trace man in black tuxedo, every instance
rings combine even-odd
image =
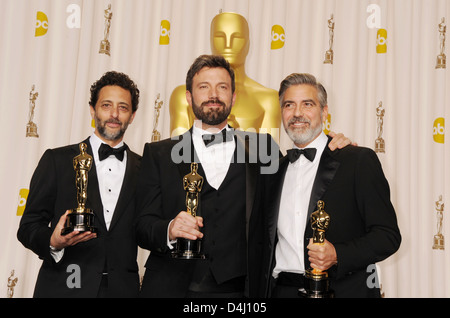
[[[65,235],[61,235],[70,209],[77,208],[77,193],[76,174],[73,164],[74,157],[80,156],[80,145],[76,144],[45,151],[32,177],[26,206],[17,234],[19,241],[38,255],[43,261],[35,286],[34,297],[137,297],[139,290],[139,283],[137,258],[137,246],[134,229],[135,213],[135,194],[137,178],[141,157],[129,149],[123,141],[123,136],[128,126],[133,121],[139,102],[139,90],[133,81],[125,74],[112,71],[106,73],[91,86],[90,111],[96,125],[94,133],[82,142],[87,145],[86,153],[93,157],[92,166],[88,173],[87,197],[85,205],[94,211],[96,233],[73,231]]]
[[[137,225],[138,245],[151,251],[147,263],[141,291],[141,297],[240,297],[254,294],[258,287],[252,284],[253,278],[258,279],[259,274],[252,273],[248,276],[248,268],[256,267],[252,260],[259,260],[261,253],[262,218],[252,208],[258,197],[257,187],[261,172],[266,168],[268,172],[277,170],[271,164],[279,155],[279,148],[270,135],[235,131],[227,125],[227,118],[236,98],[235,92],[234,72],[227,61],[221,56],[203,55],[196,59],[187,74],[187,100],[193,109],[196,119],[190,130],[180,136],[154,143],[147,143],[144,148],[141,172],[138,184],[139,215]],[[203,179],[196,218],[186,211],[186,192],[182,180],[191,170],[191,162],[198,162],[198,173]],[[201,238],[206,260],[187,260],[171,258],[177,238],[196,239]],[[246,248],[248,242],[256,247],[251,250]]]
[[[304,271],[310,267],[320,270],[327,270],[330,277],[330,285],[337,297],[380,297],[380,290],[366,283],[370,275],[374,275],[373,265],[368,272],[368,266],[383,260],[393,254],[399,247],[401,239],[394,209],[390,201],[389,185],[383,173],[381,165],[375,153],[367,148],[351,146],[332,151],[327,147],[329,139],[322,131],[322,124],[328,114],[327,94],[325,89],[311,74],[291,74],[281,84],[279,94],[283,124],[287,133],[294,143],[294,149],[288,150],[288,154],[280,160],[278,174],[267,177],[266,190],[265,228],[268,240],[264,264],[263,283],[266,287],[266,295],[279,298],[298,297],[298,289],[304,287]],[[317,204],[320,199],[324,202],[324,210],[331,218],[324,245],[312,244],[312,231],[310,219],[312,212],[318,209]]]

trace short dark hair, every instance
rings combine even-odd
[[[310,85],[316,88],[318,93],[318,99],[322,110],[327,104],[327,94],[326,90],[323,85],[319,82],[317,80],[313,75],[306,73],[292,73],[285,78],[280,84],[279,95],[280,106],[283,107],[282,103],[283,101],[285,91],[291,86],[296,85],[300,85],[304,84],[306,85]]]
[[[90,89],[91,95],[89,103],[94,109],[98,100],[98,96],[101,89],[106,86],[118,86],[124,89],[129,91],[131,95],[132,109],[133,114],[138,108],[140,92],[136,84],[131,80],[129,76],[123,73],[114,71],[109,71],[104,74],[100,79],[93,83]]]
[[[227,60],[223,57],[219,55],[202,55],[196,58],[194,62],[191,66],[187,74],[186,79],[186,89],[192,93],[192,88],[193,78],[199,71],[205,67],[212,68],[224,68],[229,74],[231,78],[232,92],[233,94],[235,91],[235,76],[234,71]]]

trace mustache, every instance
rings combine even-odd
[[[211,99],[202,103],[201,106],[204,107],[202,106],[207,106],[209,104],[218,104],[224,107],[227,105],[219,99],[217,98],[213,98],[215,99]]]
[[[110,123],[114,124],[118,124],[122,125],[122,122],[120,120],[116,119],[108,119],[110,120],[106,120],[105,123],[105,124]]]
[[[306,118],[302,117],[295,117],[291,118],[288,122],[288,125],[299,123],[304,123],[311,124],[311,121]]]

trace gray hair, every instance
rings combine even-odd
[[[279,92],[279,100],[281,107],[284,97],[285,91],[290,87],[294,85],[300,85],[304,84],[306,85],[310,85],[316,88],[318,93],[318,99],[322,110],[327,104],[327,93],[323,85],[319,82],[316,79],[313,75],[306,73],[293,73],[289,75],[281,82]]]

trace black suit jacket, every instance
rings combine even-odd
[[[185,297],[190,282],[194,261],[171,259],[171,251],[167,245],[167,231],[169,223],[180,211],[186,211],[185,203],[186,193],[183,187],[182,178],[190,172],[190,164],[196,157],[192,142],[192,129],[175,139],[168,139],[155,143],[147,143],[144,148],[138,193],[139,201],[138,205],[140,212],[137,224],[137,233],[138,243],[141,247],[152,251],[145,265],[146,269],[141,292],[142,297]],[[246,290],[247,295],[254,296],[260,291],[259,283],[262,246],[262,221],[261,214],[254,209],[254,203],[260,200],[258,188],[261,168],[264,163],[270,164],[266,157],[258,155],[259,149],[264,147],[263,151],[267,156],[267,148],[271,149],[277,159],[279,155],[279,148],[269,135],[261,135],[236,131],[235,135],[237,148],[241,155],[245,155],[246,173],[241,180],[235,182],[246,182],[246,217],[247,255],[248,272]],[[202,169],[199,163],[199,172]]]
[[[109,292],[111,297],[137,297],[139,290],[138,266],[136,261],[137,253],[137,246],[134,229],[134,223],[136,214],[135,201],[136,182],[140,164],[141,156],[127,149],[127,164],[124,179],[121,190],[109,230],[106,229],[99,189],[96,168],[94,163],[89,173],[86,206],[94,211],[96,218],[95,225],[98,229],[98,237],[89,241],[65,248],[62,260],[56,264],[50,253],[50,238],[57,223],[66,210],[77,208],[77,195],[75,181],[75,172],[73,166],[73,158],[80,153],[79,144],[47,150],[43,155],[31,179],[30,190],[25,210],[21,220],[17,235],[20,242],[44,260],[38,276],[34,293],[34,297],[95,297],[98,293],[103,271],[108,273]],[[80,288],[69,288],[66,280],[75,281],[75,276],[68,277],[76,272],[77,268],[72,265],[79,266],[81,281]],[[92,156],[92,150],[88,138],[84,141],[88,146],[87,152]]]
[[[319,166],[313,186],[308,211],[308,217],[304,240],[305,252],[305,265],[309,267],[307,252],[306,248],[312,235],[310,216],[313,211],[317,210],[317,201],[322,200],[325,204],[324,210],[330,215],[330,225],[325,238],[334,245],[337,253],[338,264],[329,269],[331,287],[335,292],[335,297],[379,297],[379,289],[367,285],[368,276],[374,274],[373,269],[368,270],[369,265],[383,260],[393,254],[400,246],[401,238],[394,209],[390,200],[390,189],[377,156],[371,149],[360,147],[349,146],[332,152],[327,145],[320,160]],[[265,256],[264,284],[266,288],[266,295],[270,295],[270,279],[275,263],[274,253],[277,240],[276,236],[279,208],[284,178],[289,162],[287,156],[281,159],[279,173],[267,179],[266,191],[272,195],[267,203],[265,214],[266,243],[268,247]]]

